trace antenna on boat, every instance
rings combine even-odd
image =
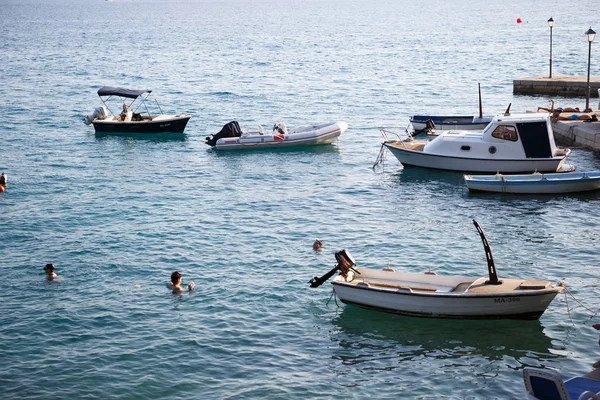
[[[512,103],[509,103],[509,104],[504,114],[506,116],[510,116],[510,110]]]
[[[480,83],[478,83],[479,101],[479,118],[481,119],[483,117],[482,108],[482,103],[481,92]]]
[[[473,219],[473,223],[477,230],[481,238],[484,248],[486,254],[486,258],[488,266],[489,280],[485,282],[487,284],[498,285],[502,284],[502,281],[498,279],[498,277],[490,246],[485,235],[483,231],[477,222]]]

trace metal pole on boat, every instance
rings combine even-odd
[[[473,219],[473,223],[477,230],[481,238],[484,248],[486,254],[486,258],[488,266],[489,280],[485,282],[487,284],[498,285],[502,284],[502,281],[498,279],[498,277],[490,246],[485,235],[483,231],[477,222]]]
[[[552,17],[547,21],[548,23],[549,28],[550,26],[550,48],[549,67],[549,78],[552,78],[552,31],[554,23],[554,21]]]
[[[479,118],[481,119],[483,117],[482,110],[482,103],[481,92],[480,83],[478,83],[479,102]]]

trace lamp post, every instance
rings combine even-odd
[[[549,68],[549,78],[552,78],[552,30],[554,23],[554,21],[552,17],[547,21],[550,29],[550,49]]]
[[[589,44],[588,59],[587,83],[586,104],[585,108],[585,112],[590,112],[589,106],[590,96],[590,75],[591,53],[591,45],[595,37],[596,32],[591,29],[591,26],[590,29],[585,33]]]

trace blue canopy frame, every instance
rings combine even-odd
[[[137,90],[120,88],[105,86],[98,90],[97,94],[100,96],[110,96],[114,95],[129,98],[135,99],[143,94],[153,92],[150,90]]]

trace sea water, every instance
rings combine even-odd
[[[560,371],[565,378],[588,372],[600,356],[596,333],[599,259],[598,194],[543,196],[476,195],[467,193],[460,173],[404,168],[388,153],[383,168],[371,169],[381,147],[379,128],[393,126],[402,131],[412,114],[478,114],[478,82],[481,86],[484,114],[525,111],[550,106],[550,97],[512,96],[512,79],[548,74],[550,33],[546,21],[553,16],[553,75],[586,75],[588,48],[585,30],[600,27],[597,3],[575,6],[556,1],[305,1],[78,1],[4,0],[0,5],[0,170],[8,174],[7,192],[0,194],[0,397],[4,399],[39,398],[202,398],[227,399],[333,398],[508,399],[525,397],[521,370],[528,365]],[[418,272],[486,276],[485,256],[472,220],[480,222],[491,244],[500,276],[563,281],[576,299],[559,295],[539,321],[459,321],[411,318],[357,309],[332,299],[330,284],[310,290],[308,280],[331,269],[337,249],[350,250],[360,266]],[[100,104],[95,92],[103,85],[153,90],[164,112],[193,114],[183,137],[141,138],[98,136],[80,120]],[[203,139],[234,119],[248,130],[282,121],[289,127],[343,120],[351,127],[334,145],[282,151],[218,152],[206,146]],[[175,296],[165,286],[175,269],[197,284],[193,293]],[[569,158],[581,170],[600,170],[600,158],[590,150],[575,148]],[[45,263],[54,263],[61,280],[47,282],[42,274]],[[584,107],[583,98],[554,98],[559,107]],[[593,42],[591,74],[600,76],[599,47]],[[315,238],[324,241],[321,253],[311,250]]]

